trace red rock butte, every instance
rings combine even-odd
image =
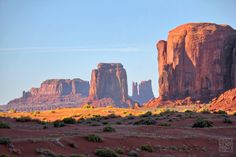
[[[56,106],[61,104],[66,105],[64,104],[70,105],[71,103],[74,104],[80,104],[84,102],[85,101],[84,99],[88,96],[89,90],[89,82],[87,81],[82,80],[78,78],[79,79],[72,79],[74,80],[66,79],[52,79],[44,81],[39,88],[31,88],[31,90],[27,92],[23,91],[23,93],[22,97],[13,100],[8,103],[7,107],[10,108],[17,108],[17,110],[27,111],[30,110],[34,110],[38,109],[39,110],[50,109],[58,107],[64,107],[62,106]],[[40,105],[42,106],[37,106]]]
[[[189,23],[180,26],[174,29],[169,32],[167,41],[162,40],[157,43],[158,55],[159,85],[159,93],[160,99],[166,100],[190,97],[195,100],[208,101],[222,93],[228,90],[236,87],[236,31],[228,25],[219,25],[212,23]]]
[[[131,107],[132,105],[132,100],[129,98],[128,93],[127,77],[126,70],[124,69],[122,64],[118,63],[102,63],[98,64],[97,68],[92,71],[90,84],[89,99],[93,101],[99,100],[102,99],[106,99],[106,98],[114,100],[115,104],[119,107]]]

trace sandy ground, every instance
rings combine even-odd
[[[128,156],[129,152],[133,150],[137,152],[140,157],[157,157],[161,156],[176,157],[200,157],[219,156],[236,157],[236,116],[227,116],[234,123],[230,124],[223,122],[225,116],[218,114],[188,113],[174,113],[159,115],[154,115],[147,117],[138,116],[146,112],[145,110],[119,109],[107,108],[101,109],[62,109],[53,111],[48,111],[37,113],[1,113],[0,121],[9,124],[10,129],[0,129],[0,137],[8,137],[11,139],[15,152],[12,152],[7,145],[0,145],[0,155],[5,154],[9,156],[14,156],[31,157],[41,155],[35,151],[39,148],[46,148],[53,152],[67,156],[74,154],[83,154],[89,157],[93,157],[97,148],[103,148],[107,147],[113,149],[121,148],[124,154],[118,156],[123,157]],[[61,119],[72,116],[77,119],[84,117],[85,119],[82,123],[68,124],[64,127],[56,128],[50,123],[42,125],[37,122],[18,122],[12,117],[17,117],[25,115],[46,121],[52,121],[57,119]],[[203,118],[213,122],[213,127],[205,128],[192,128],[193,123],[199,118]],[[121,115],[121,117],[111,118],[103,118],[98,121],[94,120],[86,120],[86,118],[93,117],[93,115],[100,115],[105,116],[110,114]],[[149,118],[154,119],[157,124],[151,125],[134,125],[133,123],[143,119]],[[90,134],[95,134],[99,136],[104,140],[100,143],[88,141],[85,137]],[[143,144],[148,144],[154,148],[154,152],[147,152],[140,149]],[[103,132],[104,126],[110,126],[115,128],[116,132]],[[125,117],[130,114],[134,115],[132,118]],[[152,113],[161,111],[153,109]],[[227,140],[221,146],[223,139]],[[227,150],[225,146],[230,143]],[[76,148],[71,147],[72,143]],[[169,126],[160,126],[166,124]]]

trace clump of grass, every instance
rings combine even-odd
[[[154,152],[154,148],[152,146],[148,144],[145,144],[141,146],[141,148],[140,146],[141,150],[149,152]]]
[[[57,128],[59,127],[63,127],[66,126],[64,122],[60,120],[57,120],[53,122],[53,126]]]
[[[128,154],[128,156],[135,157],[139,157],[139,153],[137,151],[133,150],[131,150]]]
[[[159,123],[159,126],[171,126],[171,124],[167,123],[162,122],[164,123]]]
[[[71,117],[66,117],[68,118],[64,118],[62,121],[67,124],[75,124],[76,123],[76,119],[75,119]]]
[[[89,135],[85,138],[89,141],[92,142],[102,142],[103,140],[100,136],[93,134]]]
[[[99,115],[93,115],[93,117],[89,119],[92,119],[90,120],[95,121],[99,122],[103,117]]]
[[[31,117],[25,116],[21,116],[21,117],[14,119],[18,122],[28,122],[32,121]]]
[[[185,110],[185,113],[193,113],[193,111],[191,110]]]
[[[11,128],[10,127],[8,123],[2,122],[0,120],[0,128],[7,129]]]
[[[110,126],[105,127],[103,128],[103,132],[115,132],[116,130]]]
[[[227,114],[227,112],[222,110],[219,110],[212,113],[216,114]]]
[[[101,126],[101,124],[99,123],[92,123],[88,126]]]
[[[141,115],[141,117],[148,117],[152,116],[152,112],[151,111],[147,111],[147,112]]]
[[[119,118],[121,116],[116,115],[112,113],[113,114],[110,114],[106,117],[111,118]]]
[[[118,154],[124,154],[124,150],[121,148],[119,147],[115,149],[115,152]]]
[[[156,123],[157,122],[153,119],[149,118],[145,119],[142,119],[135,122],[134,121],[134,125],[155,125]]]
[[[173,110],[167,109],[163,111],[159,114],[160,116],[169,115],[176,113],[178,112]]]
[[[16,109],[9,109],[8,112],[11,113],[16,113],[17,112]]]
[[[109,122],[105,121],[101,123],[104,125],[107,125],[108,123]]]
[[[94,109],[94,106],[87,104],[86,104],[81,107],[84,109]]]
[[[75,143],[71,142],[69,142],[68,145],[72,148],[77,148],[78,147]]]
[[[191,126],[194,128],[198,128],[211,127],[213,126],[213,122],[211,122],[211,121],[200,118],[201,119],[197,119],[197,121]]]
[[[129,120],[131,120],[135,118],[133,115],[128,115],[127,118]]]
[[[35,111],[31,114],[40,114],[40,111]]]
[[[227,118],[226,119],[225,117],[223,122],[225,123],[232,124],[232,123],[231,119]]]
[[[95,154],[100,157],[118,157],[118,156],[114,150],[107,148],[99,148],[101,149],[96,149]]]
[[[64,157],[64,155],[57,154],[54,152],[48,149],[42,148],[37,148],[36,151],[36,153],[40,154],[41,156],[54,157]]]
[[[6,145],[11,144],[11,139],[7,137],[0,137],[0,144]]]
[[[5,154],[1,154],[0,157],[9,157]]]
[[[56,113],[56,111],[54,110],[52,110],[51,113]]]
[[[116,123],[117,125],[121,125],[123,123],[121,121],[117,121]]]
[[[201,112],[201,113],[206,114],[210,114],[211,112],[207,109],[203,109]]]

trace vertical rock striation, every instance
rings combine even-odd
[[[126,70],[124,69],[122,64],[118,63],[99,63],[96,70],[95,68],[92,72],[90,86],[89,96],[90,100],[97,100],[106,98],[110,98],[115,101],[115,102],[118,107],[124,107],[128,105],[129,107],[129,104],[127,104],[127,101],[130,101],[128,94],[127,79]]]
[[[158,55],[159,85],[159,94],[160,98],[165,99],[185,98],[189,96],[194,99],[205,101],[208,101],[212,98],[229,89],[236,87],[236,83],[235,78],[236,68],[235,64],[236,60],[236,31],[227,25],[219,25],[211,23],[189,23],[180,26],[170,31],[169,33],[167,42],[162,40],[157,43]]]

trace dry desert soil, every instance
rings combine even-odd
[[[127,156],[152,157],[200,157],[219,156],[236,157],[236,116],[223,113],[195,112],[188,111],[182,112],[178,112],[170,110],[144,109],[123,109],[108,107],[106,108],[82,108],[60,109],[49,111],[34,112],[30,113],[16,112],[0,113],[0,142],[0,155],[29,157],[40,156],[66,156],[71,157],[74,153],[74,157],[79,155],[89,157],[114,157],[118,156],[123,157]],[[99,154],[97,149],[109,149],[111,154]],[[206,124],[206,127],[200,129],[201,124]],[[201,123],[194,127],[193,126],[197,121]],[[60,120],[55,124],[55,120]]]

